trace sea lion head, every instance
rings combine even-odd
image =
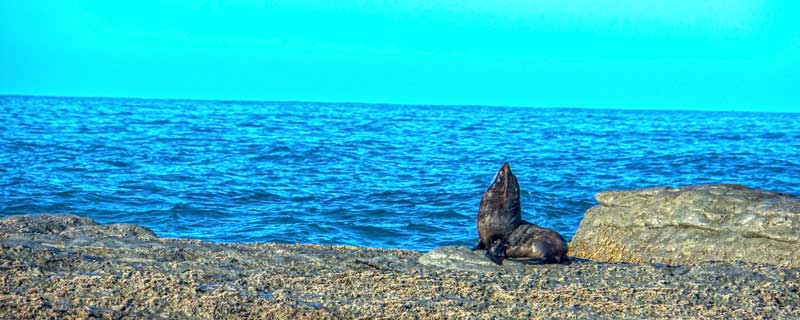
[[[512,172],[508,163],[504,163],[495,176],[492,184],[484,195],[484,199],[495,209],[499,209],[517,215],[521,215],[520,196],[519,184],[517,178]]]

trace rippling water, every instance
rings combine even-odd
[[[22,213],[67,212],[88,216],[105,223],[124,222],[145,225],[161,236],[244,242],[322,243],[427,250],[443,244],[473,245],[476,237],[475,217],[481,196],[500,165],[507,160],[520,181],[525,220],[556,229],[570,239],[586,209],[595,204],[592,195],[601,190],[712,183],[735,183],[800,195],[800,114],[716,113],[516,108],[461,106],[457,107],[344,104],[12,97],[0,97],[0,216]]]

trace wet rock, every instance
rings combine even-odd
[[[60,235],[74,238],[81,237],[103,237],[126,238],[151,239],[155,239],[157,236],[149,229],[141,226],[130,224],[110,224],[108,225],[81,225],[68,228],[60,233]]]
[[[70,228],[97,224],[93,219],[70,214],[30,214],[28,215],[14,215],[0,220],[0,234],[39,233],[37,234],[57,233]]]
[[[90,218],[69,214],[31,214],[29,215],[17,215],[0,219],[0,235],[4,235],[8,239],[14,239],[22,242],[40,238],[70,238],[62,241],[81,242],[85,243],[98,240],[116,242],[123,238],[148,239],[156,239],[157,235],[147,228],[132,224],[112,224],[100,225]]]
[[[595,198],[601,203],[587,211],[570,245],[570,254],[582,258],[604,261],[663,263],[674,265],[684,265],[707,261],[741,261],[770,264],[788,267],[800,267],[800,217],[800,198],[789,195],[754,189],[738,185],[704,185],[678,188],[656,188],[626,191],[611,191],[598,193]]]

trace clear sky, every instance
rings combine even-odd
[[[800,111],[800,1],[716,0],[695,0],[447,1],[266,1],[160,0],[138,1],[0,0],[0,94],[14,94],[258,100],[285,100],[449,104],[773,111]]]

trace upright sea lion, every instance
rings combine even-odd
[[[512,172],[508,163],[504,163],[495,176],[492,184],[483,195],[477,216],[477,227],[479,238],[477,243],[473,250],[491,249],[493,244],[499,239],[507,239],[507,237],[518,225],[522,223],[519,186],[517,179]],[[493,262],[497,259],[502,260],[501,253],[495,250],[487,250],[487,254]],[[497,258],[493,255],[497,252]]]
[[[533,263],[568,262],[566,255],[568,250],[567,244],[564,238],[553,230],[541,227],[522,220],[521,215],[520,190],[517,179],[511,171],[508,163],[504,163],[496,175],[492,184],[482,198],[477,218],[477,227],[479,235],[478,242],[473,250],[487,250],[486,255],[492,261],[500,265],[505,258],[520,258]]]

